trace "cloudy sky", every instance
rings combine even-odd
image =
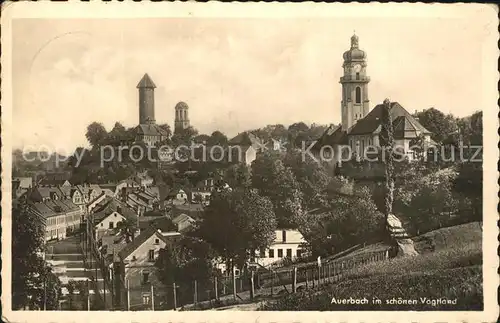
[[[350,46],[350,39],[355,29],[361,47],[368,55],[367,73],[371,78],[369,93],[372,107],[387,97],[402,104],[409,112],[433,107],[462,117],[484,108],[481,98],[482,74],[482,45],[486,34],[492,31],[479,21],[473,24],[466,14],[454,18],[354,18],[248,18],[90,19],[16,19],[13,23],[13,146],[46,144],[70,151],[77,146],[86,146],[85,131],[87,125],[94,121],[102,122],[109,131],[117,120],[130,127],[138,124],[138,95],[136,86],[144,73],[148,73],[156,84],[155,99],[157,122],[173,124],[175,103],[183,100],[188,104],[191,124],[201,132],[209,134],[217,128],[231,137],[241,131],[277,123],[288,125],[298,121],[327,124],[340,122],[342,55]]]

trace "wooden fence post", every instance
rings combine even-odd
[[[218,279],[216,275],[215,278],[214,283],[215,295],[215,299],[218,300]]]
[[[233,271],[232,269],[233,275],[233,295],[235,301],[236,299],[237,292],[236,285],[236,274],[234,266],[233,267]]]
[[[252,269],[251,273],[250,284],[251,282],[250,293],[250,299],[252,299],[253,300],[255,295],[254,284],[254,272]]]
[[[274,282],[275,274],[276,273],[272,272],[271,277],[271,296],[273,296],[274,292]]]
[[[194,280],[194,305],[197,305],[198,295],[197,286],[197,282],[198,281]]]
[[[175,281],[173,284],[173,300],[174,310],[178,309],[177,308],[176,290],[177,287],[176,286]]]
[[[152,311],[156,310],[155,309],[154,300],[154,287],[152,283],[151,285],[151,293]]]
[[[297,291],[297,267],[294,267],[293,272],[292,289],[293,293],[296,293]]]
[[[127,281],[127,310],[130,311],[130,286],[128,278]]]
[[[308,272],[306,267],[305,269],[305,276],[306,288],[308,288]]]

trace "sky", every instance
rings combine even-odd
[[[492,30],[479,23],[472,23],[466,16],[454,18],[390,17],[383,18],[356,17],[286,18],[209,18],[85,19],[14,19],[13,24],[12,52],[13,102],[13,147],[48,145],[59,150],[72,151],[78,146],[88,146],[85,136],[86,126],[95,121],[103,123],[109,131],[117,120],[129,128],[138,124],[138,93],[136,86],[145,72],[155,81],[155,115],[157,122],[173,125],[175,104],[180,101],[188,103],[191,125],[207,135],[218,129],[230,137],[243,131],[278,123],[288,125],[297,122],[325,124],[340,124],[342,54],[350,48],[350,38],[355,31],[359,38],[359,47],[367,53],[367,75],[371,77],[369,92],[371,109],[386,98],[398,102],[410,112],[432,107],[457,116],[465,116],[483,108],[481,98],[482,76],[482,40]]]

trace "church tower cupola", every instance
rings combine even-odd
[[[189,107],[186,103],[181,101],[181,102],[177,103],[175,107],[175,130],[183,130],[189,127],[190,123],[188,115],[188,111]]]
[[[155,124],[154,107],[154,90],[156,86],[147,73],[146,73],[140,81],[137,86],[139,93],[139,124]]]
[[[342,86],[342,100],[341,104],[342,124],[342,130],[347,131],[359,120],[365,117],[369,111],[368,84],[370,80],[366,72],[366,54],[363,50],[359,49],[359,40],[358,36],[354,34],[351,38],[351,48],[343,54],[344,63],[343,64],[343,76],[339,79]]]

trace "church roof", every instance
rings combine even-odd
[[[313,149],[319,149],[323,146],[325,145],[342,144],[347,144],[347,135],[346,131],[342,131],[342,127],[340,126],[331,125],[324,133],[319,139],[314,146]]]
[[[415,132],[416,136],[420,133],[430,134],[431,132],[425,128],[407,111],[397,102],[391,102],[391,109],[390,113],[392,122],[393,122],[394,134],[396,138],[401,137],[407,132]],[[381,132],[382,115],[384,106],[383,104],[379,104],[366,116],[355,124],[349,133],[349,135],[356,135],[376,133]]]
[[[135,129],[137,134],[152,136],[166,136],[168,135],[166,131],[157,125],[155,124],[140,124]]]
[[[147,73],[146,73],[140,81],[137,86],[137,88],[156,88],[156,86],[152,80]]]

